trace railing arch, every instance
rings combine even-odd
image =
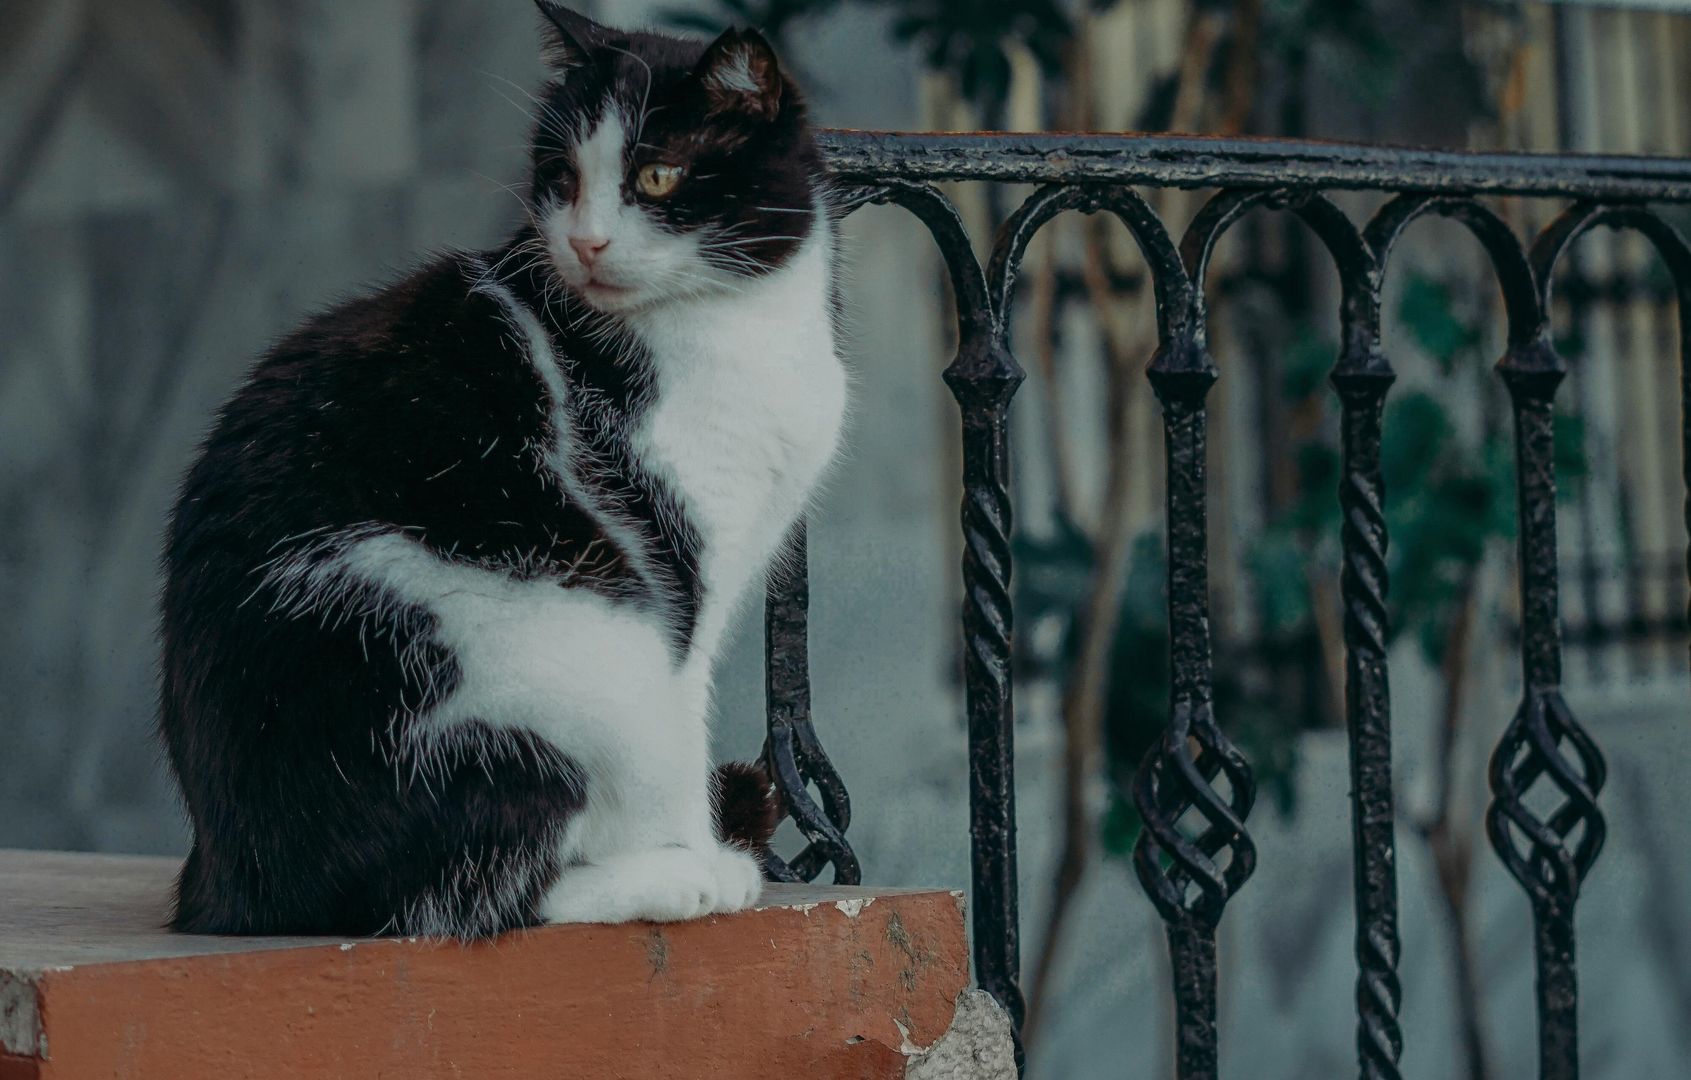
[[[1148,267],[1154,292],[1159,343],[1180,336],[1189,313],[1191,286],[1179,252],[1154,208],[1132,188],[1110,185],[1068,185],[1053,183],[1041,188],[1028,197],[1006,221],[996,240],[988,272],[993,307],[998,316],[1000,340],[1007,346],[1014,286],[1026,247],[1041,228],[1063,212],[1077,211],[1088,215],[1107,210],[1128,229]]]
[[[1379,294],[1394,247],[1410,225],[1428,214],[1441,217],[1463,226],[1479,243],[1487,255],[1500,288],[1506,312],[1510,344],[1521,344],[1536,335],[1542,316],[1536,277],[1519,238],[1501,217],[1470,196],[1403,194],[1389,201],[1378,210],[1363,232],[1376,264],[1378,277],[1372,315],[1377,336],[1380,322]]]
[[[1691,246],[1679,231],[1658,214],[1637,203],[1607,204],[1585,201],[1571,207],[1545,229],[1534,246],[1532,255],[1539,288],[1539,308],[1549,320],[1553,275],[1560,258],[1574,241],[1598,226],[1639,232],[1650,242],[1667,267],[1675,286],[1680,344],[1682,443],[1681,459],[1685,491],[1684,518],[1687,534],[1691,538]],[[1686,554],[1687,578],[1691,581],[1691,541]],[[1691,598],[1688,598],[1687,617],[1691,622]]]

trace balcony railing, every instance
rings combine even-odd
[[[1254,796],[1251,765],[1229,740],[1213,708],[1207,569],[1206,396],[1219,373],[1206,345],[1205,278],[1217,240],[1254,208],[1288,210],[1311,228],[1335,264],[1341,286],[1341,347],[1330,378],[1342,408],[1342,595],[1352,802],[1359,1071],[1366,1078],[1397,1078],[1402,1047],[1387,640],[1387,532],[1380,458],[1383,405],[1395,377],[1381,333],[1381,286],[1395,243],[1418,218],[1436,214],[1465,226],[1487,254],[1503,295],[1508,345],[1497,365],[1515,414],[1523,700],[1492,755],[1487,832],[1499,857],[1527,894],[1535,928],[1540,1076],[1568,1080],[1579,1073],[1574,913],[1581,886],[1604,844],[1604,757],[1562,698],[1552,401],[1567,368],[1551,340],[1551,278],[1568,245],[1597,226],[1641,232],[1667,264],[1679,303],[1684,469],[1691,494],[1691,247],[1648,203],[1691,203],[1691,161],[1634,157],[1466,153],[1303,142],[1174,136],[825,132],[822,140],[848,211],[873,202],[901,205],[931,231],[948,271],[956,306],[958,350],[943,376],[962,410],[963,642],[971,787],[973,961],[977,980],[1021,1023],[1012,737],[1009,405],[1024,376],[1010,346],[1011,301],[1023,253],[1037,230],[1064,210],[1113,213],[1138,243],[1155,290],[1158,343],[1146,371],[1162,410],[1166,444],[1167,589],[1172,671],[1167,732],[1140,767],[1133,795],[1145,825],[1133,857],[1139,879],[1167,926],[1176,1006],[1177,1074],[1185,1080],[1217,1077],[1216,929],[1228,901],[1249,880],[1258,856],[1247,827]],[[807,589],[801,529],[793,574],[770,588],[767,611],[768,763],[808,847],[774,869],[779,878],[814,879],[831,863],[836,882],[857,883],[860,869],[846,837],[850,802],[811,725],[806,650]],[[978,262],[961,216],[934,181],[1039,184],[999,228],[987,267]],[[1217,188],[1178,243],[1136,187]],[[1572,200],[1529,244],[1481,200],[1502,195]],[[1376,190],[1393,196],[1361,227],[1328,197],[1336,190]]]

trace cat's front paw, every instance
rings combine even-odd
[[[750,907],[761,893],[761,875],[755,859],[744,851],[721,844],[704,848],[671,847],[631,853],[566,869],[541,903],[541,914],[551,923],[619,923],[633,921],[682,921],[712,914],[739,911]]]
[[[713,913],[735,912],[750,908],[761,895],[763,883],[761,869],[756,859],[743,849],[729,845],[717,845],[711,853],[712,866],[717,878],[718,890],[716,905],[711,908]]]

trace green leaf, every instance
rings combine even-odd
[[[1559,482],[1558,497],[1562,500],[1571,499],[1577,495],[1588,475],[1589,466],[1586,449],[1587,439],[1587,426],[1584,417],[1576,414],[1558,412],[1553,417],[1554,458],[1556,474]]]
[[[1311,325],[1299,326],[1291,346],[1287,349],[1283,365],[1282,391],[1290,401],[1301,401],[1311,397],[1322,390],[1335,360],[1335,350]]]
[[[1143,821],[1134,802],[1125,790],[1111,789],[1101,825],[1101,845],[1107,855],[1124,858],[1130,856],[1143,826]]]
[[[1451,374],[1458,363],[1474,354],[1482,343],[1482,334],[1479,328],[1458,317],[1449,285],[1413,271],[1406,280],[1398,314],[1411,336],[1440,366],[1444,374]]]

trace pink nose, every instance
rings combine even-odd
[[[609,244],[609,239],[597,236],[577,237],[571,236],[568,241],[571,246],[584,266],[590,266],[599,256]]]

